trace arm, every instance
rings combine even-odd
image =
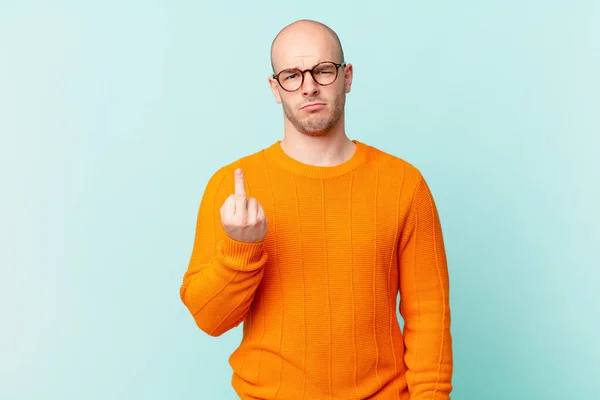
[[[399,251],[400,311],[404,319],[405,360],[407,367],[407,379],[411,400],[449,400],[452,388],[451,380],[453,368],[452,343],[450,330],[449,281],[447,265],[441,226],[434,200],[424,179],[421,176],[414,192],[411,208],[402,233]]]
[[[221,207],[233,191],[226,183],[233,180],[232,174],[228,174],[224,168],[211,177],[204,193],[198,212],[195,237],[191,258],[180,289],[181,299],[192,315],[198,327],[211,336],[218,336],[241,323],[245,317],[254,297],[255,291],[261,281],[267,257],[262,240],[257,242],[242,242],[231,239],[226,233],[221,220]]]

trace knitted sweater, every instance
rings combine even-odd
[[[279,142],[221,168],[209,180],[200,204],[191,258],[179,294],[200,329],[212,336],[218,336],[243,322],[243,339],[229,359],[233,371],[232,384],[241,399],[316,399],[445,400],[450,398],[453,363],[450,322],[448,270],[440,222],[431,192],[419,170],[402,159],[355,140],[356,150],[349,160],[336,166],[324,167],[304,164],[288,156]],[[256,198],[263,208],[268,219],[268,233],[262,243],[238,243],[226,235],[221,224],[220,207],[234,190],[234,171],[238,166],[244,170],[247,196]],[[405,329],[400,328],[396,310],[401,312]]]

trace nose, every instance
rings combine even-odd
[[[314,80],[309,70],[304,73],[304,81],[302,87],[302,92],[303,96],[310,97],[312,97],[318,95],[319,91],[319,87],[318,83]]]

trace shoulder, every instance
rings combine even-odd
[[[368,149],[370,162],[377,163],[378,169],[381,175],[400,178],[411,186],[417,186],[423,178],[421,171],[412,163],[398,155],[384,150],[378,147],[364,143],[363,143]]]
[[[380,179],[393,180],[400,189],[401,193],[406,193],[407,205],[414,206],[427,204],[432,205],[435,209],[435,203],[432,192],[427,181],[419,168],[403,158],[397,155],[392,154],[376,147],[367,145],[371,154],[370,158],[377,163]]]

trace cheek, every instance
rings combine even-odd
[[[329,93],[328,92],[327,97],[332,104],[338,107],[341,101],[342,103],[342,99],[345,94],[345,87],[342,85],[341,87],[337,87]]]
[[[289,95],[281,94],[280,96],[281,102],[283,105],[289,108],[293,108],[299,104],[298,102],[293,95]]]
[[[283,98],[282,96],[280,103],[284,110],[287,114],[296,112],[295,110],[294,103],[289,100],[291,99]]]
[[[330,86],[327,95],[330,99],[337,101],[346,91],[346,85],[342,82],[337,82],[337,84]]]

